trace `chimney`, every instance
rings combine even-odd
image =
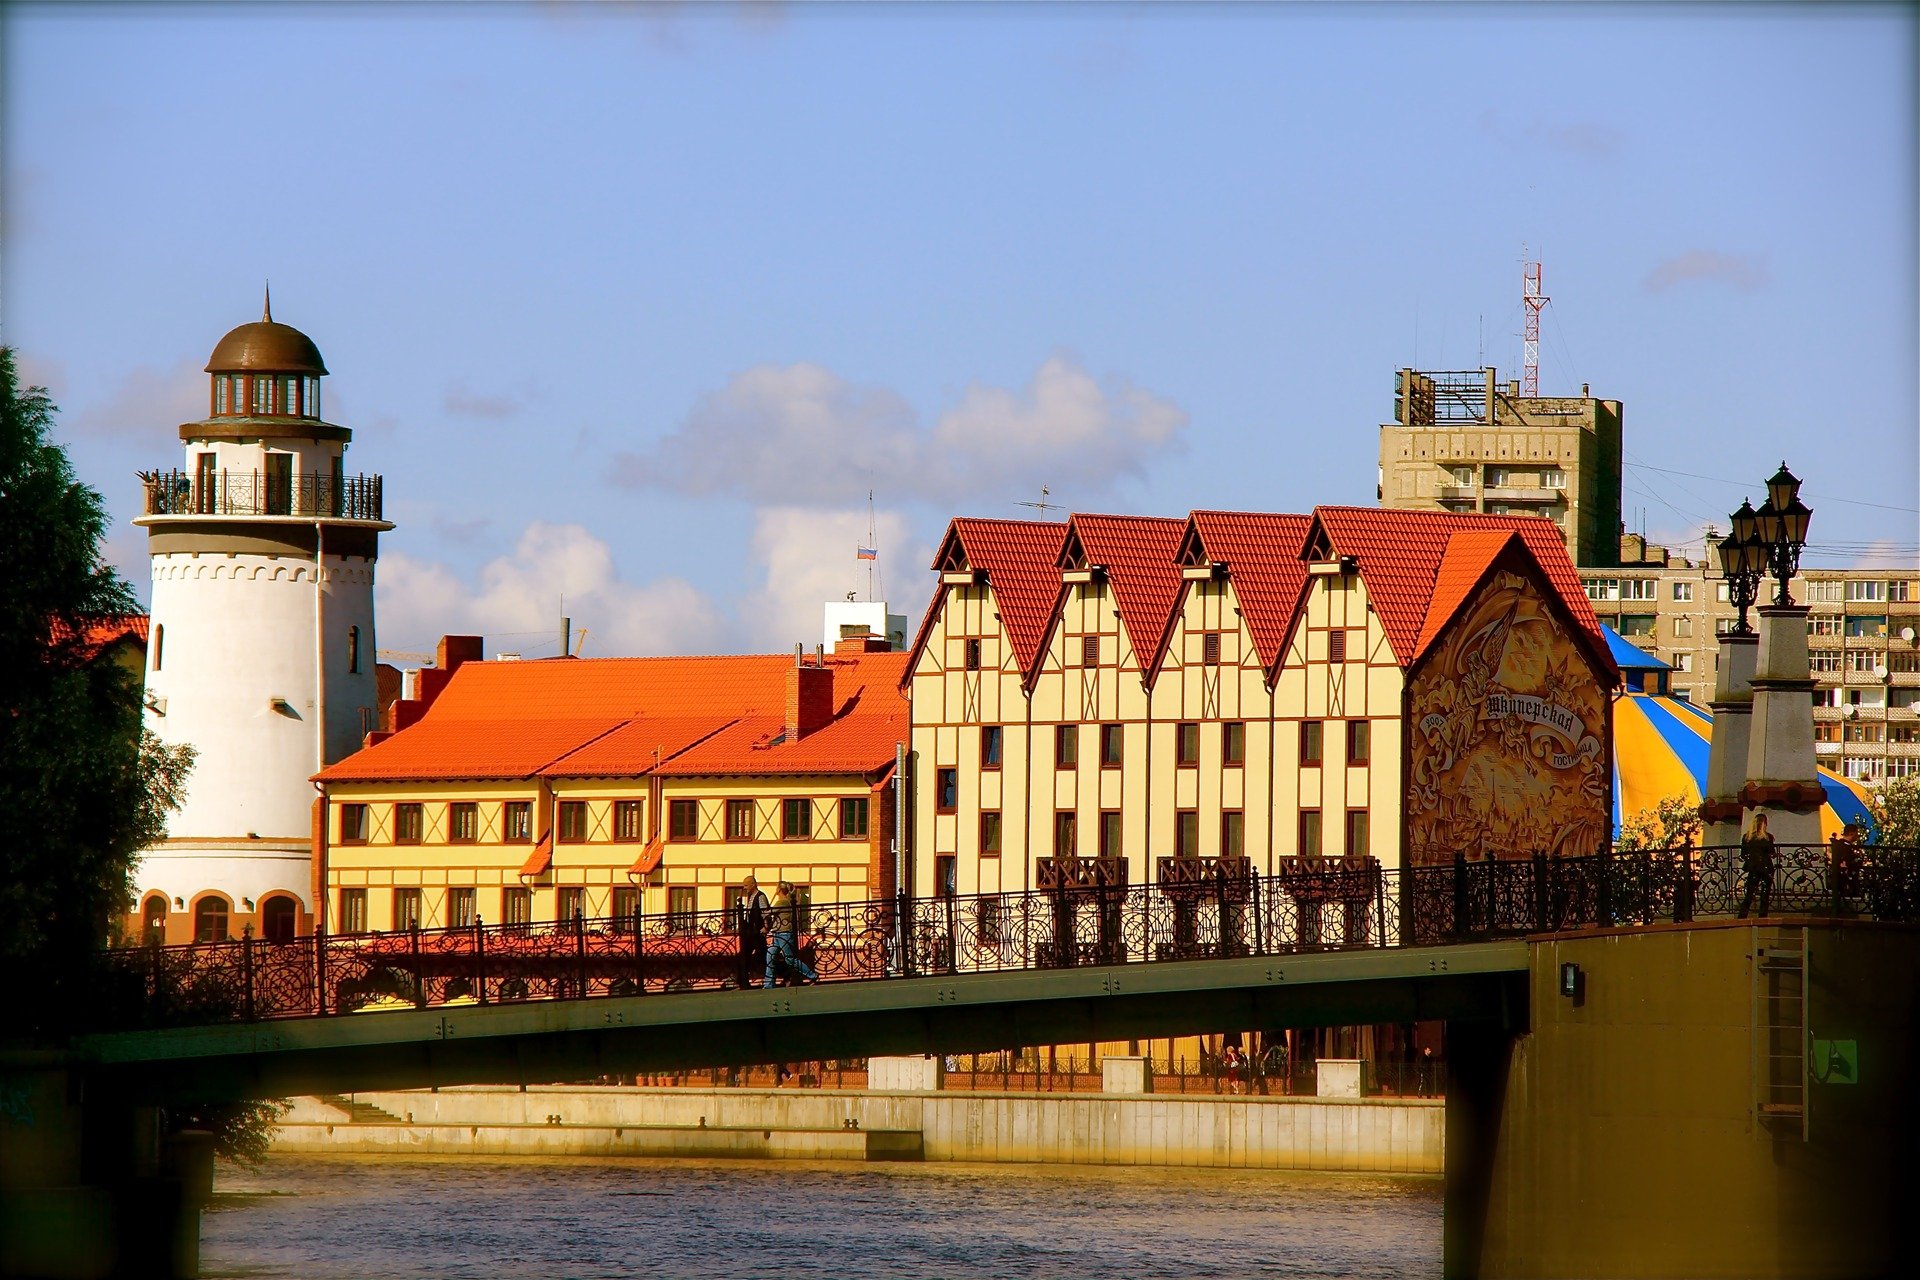
[[[786,705],[785,736],[787,741],[796,741],[825,726],[833,719],[833,669],[825,665],[809,665],[796,661],[795,666],[789,670]]]
[[[483,656],[484,637],[472,635],[443,635],[438,644],[435,667],[449,676],[467,661],[480,661]]]

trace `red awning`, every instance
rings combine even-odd
[[[523,878],[544,874],[549,868],[552,862],[553,842],[551,832],[542,836],[517,874]]]
[[[664,837],[656,836],[644,849],[640,856],[629,869],[629,876],[649,874],[660,866],[664,851]]]

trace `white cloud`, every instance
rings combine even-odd
[[[741,602],[742,629],[749,646],[762,651],[787,651],[797,642],[811,647],[820,642],[824,604],[857,591],[864,599],[867,582],[867,563],[856,560],[855,551],[868,538],[868,515],[861,512],[773,506],[757,512],[752,545],[755,557],[765,565],[764,583]],[[891,511],[878,513],[873,521],[881,553],[877,594],[886,597],[891,612],[905,614],[917,621],[928,591],[924,566],[932,559],[932,547],[912,538],[906,517]]]
[[[1650,272],[1643,285],[1647,292],[1660,293],[1682,283],[1700,281],[1725,284],[1744,292],[1750,292],[1766,285],[1770,276],[1762,256],[1729,254],[1711,250],[1694,250],[1662,261]]]
[[[71,438],[125,436],[135,435],[164,442],[178,425],[205,419],[209,410],[209,383],[200,358],[183,358],[164,369],[142,364],[125,375],[104,397],[82,403],[71,412],[63,412],[59,419],[61,431]],[[49,372],[60,372],[55,365]]]
[[[469,583],[445,565],[389,551],[380,561],[378,596],[380,638],[391,648],[426,651],[441,634],[483,634],[490,653],[521,651],[533,657],[557,653],[559,621],[563,612],[588,633],[582,651],[591,657],[715,652],[724,626],[712,602],[683,578],[665,578],[638,585],[621,578],[609,546],[580,526],[536,522],[528,526],[512,553],[483,565],[476,583]]]
[[[509,393],[488,394],[474,392],[463,386],[456,386],[448,389],[443,399],[443,407],[449,414],[489,420],[505,419],[518,414],[524,406],[523,398]]]
[[[1104,492],[1122,477],[1143,474],[1150,459],[1180,447],[1189,416],[1176,403],[1121,378],[1097,379],[1070,356],[1056,355],[1043,362],[1026,388],[1016,391],[976,383],[928,429],[904,398],[886,388],[857,386],[818,364],[755,365],[701,400],[680,428],[645,454],[618,454],[613,474],[617,483],[696,494],[737,493],[759,504],[823,506],[854,503],[871,487],[889,501],[920,500],[941,504],[1001,499],[1045,485],[1080,496]]]

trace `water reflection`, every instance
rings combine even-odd
[[[420,1277],[778,1276],[782,1275],[995,1277],[1072,1276],[1179,1277],[1400,1277],[1438,1274],[1441,1243],[1440,1184],[1436,1181],[1224,1171],[1023,1166],[806,1164],[790,1162],[335,1160],[276,1157],[257,1173],[222,1173],[223,1198],[204,1223],[203,1266],[207,1276],[280,1276],[311,1280]]]

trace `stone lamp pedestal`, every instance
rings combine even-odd
[[[1750,633],[1725,635],[1721,639],[1715,693],[1709,705],[1714,719],[1710,743],[1705,795],[1698,811],[1702,822],[1701,845],[1705,847],[1738,845],[1744,813],[1740,797],[1747,773],[1754,696],[1751,682],[1756,670],[1759,636]]]
[[[1746,766],[1746,780],[1738,795],[1748,823],[1754,810],[1766,810],[1772,836],[1778,845],[1819,844],[1824,792],[1818,780],[1813,732],[1812,693],[1816,685],[1810,675],[1807,638],[1807,608],[1795,605],[1761,606],[1757,663],[1750,684],[1753,692]]]

